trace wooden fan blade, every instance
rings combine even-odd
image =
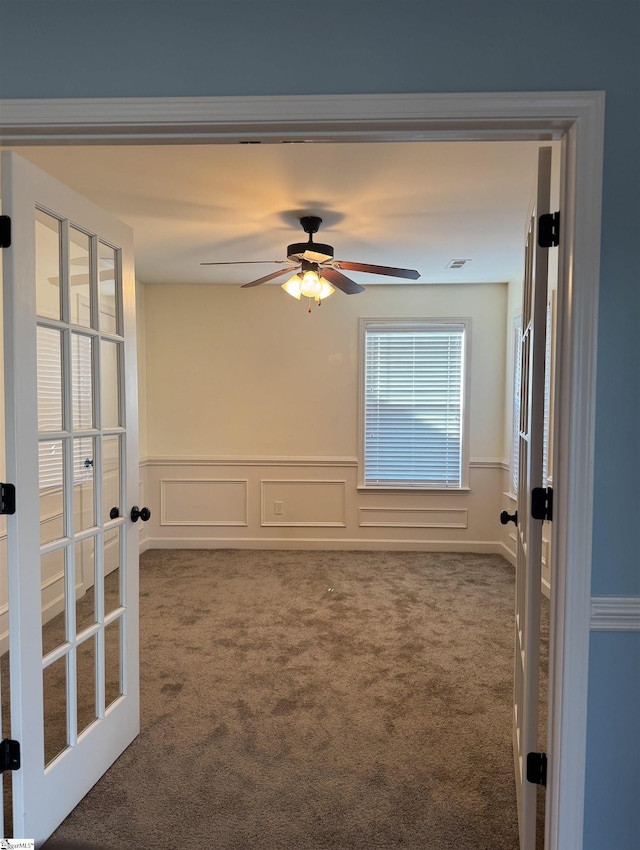
[[[346,294],[356,294],[365,290],[363,287],[344,275],[335,268],[327,267],[322,267],[320,271],[322,276],[337,288]]]
[[[224,265],[247,264],[261,264],[280,263],[284,263],[289,262],[286,260],[267,260],[263,261],[232,261],[210,262],[201,262],[200,265]]]
[[[295,266],[282,269],[245,284],[240,288],[254,287],[260,285],[269,281],[275,278],[297,269],[298,267]]]
[[[344,269],[352,271],[358,271],[387,276],[416,280],[420,277],[420,273],[415,270],[399,268],[377,265],[344,261],[334,261],[333,266],[339,269]]]

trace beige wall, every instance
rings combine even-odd
[[[495,552],[499,535],[498,517],[504,469],[504,407],[507,288],[505,284],[444,286],[374,285],[358,296],[336,295],[311,312],[272,284],[246,291],[236,286],[144,286],[144,312],[147,409],[147,452],[143,467],[146,499],[152,510],[147,539],[150,546],[193,545],[265,546],[424,547]],[[359,317],[471,317],[470,398],[470,493],[365,493],[357,489]],[[283,501],[283,514],[275,514],[274,505]]]
[[[146,338],[145,315],[145,287],[136,281],[136,325],[137,347],[138,379],[138,399],[139,449],[140,457],[144,458],[147,453],[147,393],[146,370]]]
[[[154,286],[145,288],[149,456],[267,456],[272,457],[355,456],[357,452],[358,376],[358,317],[472,317],[470,457],[503,458],[503,414],[506,288],[505,284],[463,286],[372,286],[358,296],[335,295],[308,315],[305,305],[287,296],[277,285],[248,290],[233,286]]]

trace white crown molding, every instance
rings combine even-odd
[[[591,597],[591,609],[590,630],[595,631],[609,631],[636,632],[640,631],[640,597]]]

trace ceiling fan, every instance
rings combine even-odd
[[[308,242],[291,243],[287,249],[287,260],[261,261],[204,262],[200,265],[220,265],[245,263],[271,262],[289,264],[284,268],[244,284],[242,288],[258,286],[290,272],[298,272],[282,286],[290,294],[299,299],[302,295],[312,297],[319,303],[335,291],[334,287],[349,295],[364,291],[364,287],[343,274],[341,270],[365,272],[372,274],[415,280],[421,276],[416,270],[339,260],[335,260],[333,246],[313,241],[313,234],[317,233],[322,222],[319,216],[303,216],[299,220],[304,232],[308,234]]]

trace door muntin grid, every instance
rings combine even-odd
[[[125,691],[123,650],[126,626],[125,525],[124,354],[121,254],[118,248],[45,209],[36,208],[36,297],[38,352],[38,435],[40,487],[44,741],[44,762],[47,767],[74,745]]]

